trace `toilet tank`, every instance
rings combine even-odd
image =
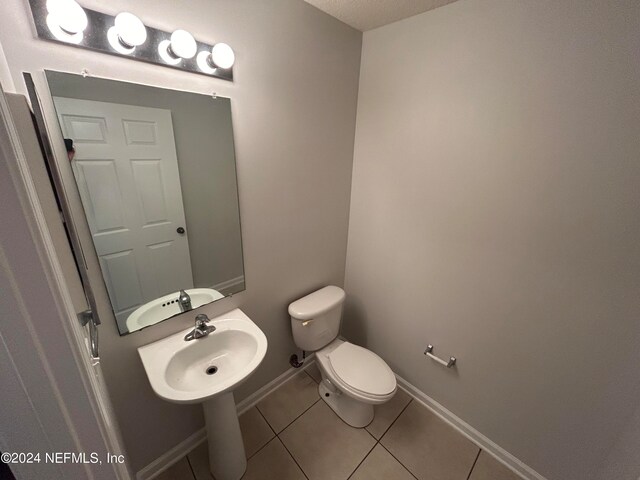
[[[288,311],[291,317],[292,330],[294,341],[299,348],[306,351],[317,351],[331,342],[337,337],[339,332],[345,295],[344,290],[336,286],[327,286],[295,301],[289,305]]]

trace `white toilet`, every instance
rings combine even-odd
[[[315,352],[316,360],[322,375],[319,391],[321,397],[343,421],[354,427],[361,428],[373,421],[374,413],[373,405],[384,403],[393,397],[397,388],[395,375],[388,365],[377,354],[338,338],[345,295],[344,289],[334,286],[327,286],[290,304],[288,310],[290,314],[294,341],[299,348],[308,352]]]

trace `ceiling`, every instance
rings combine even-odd
[[[304,0],[308,3],[349,25],[359,30],[364,31],[372,29],[451,3],[457,0]]]

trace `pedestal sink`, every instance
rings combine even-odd
[[[206,337],[185,342],[185,336],[193,327],[148,345],[137,348],[152,387],[156,394],[167,401],[178,403],[203,403],[209,448],[210,470],[216,480],[240,480],[246,469],[246,458],[233,395],[233,390],[247,379],[263,360],[267,349],[267,338],[254,322],[238,308],[209,322],[217,328]]]

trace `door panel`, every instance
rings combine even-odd
[[[114,159],[108,160],[77,160],[75,169],[77,173],[78,185],[83,186],[81,194],[85,208],[90,212],[87,216],[93,235],[110,233],[116,230],[128,230],[125,226],[124,208]]]
[[[126,141],[128,145],[157,145],[157,127],[155,122],[148,122],[129,120],[123,120],[123,123]]]
[[[106,123],[104,118],[68,115],[65,115],[61,117],[66,131],[74,132],[77,142],[82,143],[88,143],[103,144],[107,143],[106,138]]]
[[[101,265],[109,291],[113,293],[111,299],[113,308],[117,315],[138,307],[143,300],[142,291],[138,275],[135,258],[135,254],[133,250],[128,250],[100,256]]]
[[[160,159],[156,159],[148,160],[140,159],[131,161],[135,185],[143,220],[143,227],[153,226],[162,223],[170,223],[167,211],[167,204],[165,196]]]

